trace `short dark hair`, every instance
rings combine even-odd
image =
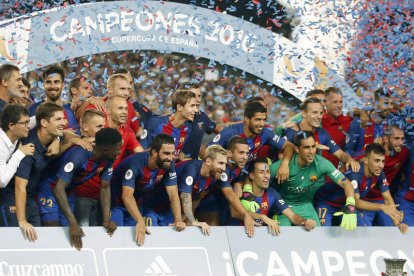
[[[17,66],[10,64],[4,64],[0,66],[0,83],[2,80],[6,80],[6,81],[10,79],[13,72],[17,71],[20,72],[19,66],[18,68]]]
[[[257,96],[253,96],[255,97],[252,97],[248,99],[246,104],[248,104],[254,102],[263,102],[265,101],[263,97]]]
[[[255,102],[251,102],[246,104],[245,110],[244,112],[244,116],[250,119],[250,118],[254,117],[256,113],[267,113],[267,108],[265,107],[260,103],[256,101]]]
[[[380,88],[378,89],[374,92],[374,97],[375,101],[379,101],[380,99],[384,97],[389,98],[392,96],[388,93],[387,94],[383,88]]]
[[[50,75],[55,74],[59,74],[61,78],[62,81],[64,81],[65,75],[64,76],[64,71],[61,67],[54,65],[55,66],[51,66],[44,71],[43,74],[43,80],[47,80],[45,79]]]
[[[248,145],[246,139],[238,135],[234,135],[228,140],[227,145],[227,149],[231,151],[232,151],[237,144],[241,144]]]
[[[257,158],[259,159],[255,159],[249,162],[247,170],[249,174],[250,173],[254,172],[256,164],[261,163],[269,164],[268,163],[267,158]]]
[[[374,143],[366,146],[365,151],[365,155],[367,156],[371,153],[377,153],[375,154],[385,155],[385,151],[384,147],[380,144],[376,143]]]
[[[301,103],[300,108],[301,110],[306,111],[308,107],[309,104],[312,103],[320,103],[322,106],[322,103],[320,99],[314,97],[311,97],[307,98]]]
[[[325,95],[325,92],[323,90],[319,89],[315,89],[308,91],[305,96],[305,98],[314,97],[312,96],[317,95],[321,94]]]
[[[30,83],[29,82],[26,78],[22,78],[22,81],[24,86],[28,87],[29,90],[31,87]]]
[[[64,111],[64,108],[61,106],[57,104],[49,102],[45,102],[47,103],[43,103],[37,107],[36,112],[36,122],[38,127],[42,126],[41,125],[41,120],[44,119],[48,121],[49,121],[52,116],[53,118],[54,113],[60,111]]]
[[[77,77],[73,78],[70,82],[68,87],[69,93],[71,98],[73,98],[73,95],[71,89],[74,88],[78,89],[80,85],[81,79],[80,77]]]
[[[313,132],[309,131],[305,131],[301,130],[297,132],[294,137],[294,145],[299,148],[301,145],[302,140],[308,139],[309,137],[313,137],[315,139]]]
[[[334,87],[328,87],[324,92],[325,96],[327,96],[331,93],[333,93],[337,94],[342,95],[342,92],[340,88]]]
[[[3,110],[0,116],[0,127],[5,131],[9,130],[9,124],[15,124],[20,120],[21,116],[29,116],[28,110],[23,106],[22,105],[14,104],[8,104]]]
[[[175,145],[174,140],[170,135],[165,134],[161,133],[154,137],[151,143],[150,149],[150,153],[152,154],[152,150],[154,150],[157,152],[159,152],[163,144],[171,144]]]
[[[112,128],[106,127],[108,128],[103,128],[98,131],[95,136],[95,143],[97,147],[111,147],[116,145],[122,142],[122,136],[119,132],[118,130]]]

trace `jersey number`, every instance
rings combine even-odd
[[[51,207],[53,206],[53,202],[52,199],[40,198],[40,203],[41,201],[42,206]]]

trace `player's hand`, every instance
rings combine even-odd
[[[110,237],[112,237],[117,228],[117,226],[116,222],[112,221],[106,221],[108,222],[103,222],[103,227],[107,230],[107,234],[108,233]]]
[[[93,151],[93,147],[91,143],[90,143],[84,139],[80,138],[72,138],[71,141],[74,145],[76,145],[80,146],[84,149],[91,152]]]
[[[192,223],[192,226],[196,226],[201,228],[204,235],[208,235],[209,236],[211,232],[211,227],[205,222],[200,222],[196,221]]]
[[[19,226],[22,232],[25,239],[30,241],[31,242],[35,242],[33,241],[37,240],[37,234],[34,227],[29,223],[26,221],[21,221],[23,222],[19,222]]]
[[[384,141],[382,137],[377,137],[374,139],[374,143],[377,143],[381,145],[384,145]]]
[[[29,143],[25,145],[19,145],[18,150],[19,150],[25,154],[26,156],[31,155],[33,155],[35,150],[35,147],[33,143]]]
[[[70,225],[69,229],[70,235],[71,245],[75,247],[76,249],[80,251],[83,245],[82,242],[82,237],[86,236],[85,235],[79,224],[72,224],[74,225]]]
[[[247,212],[246,215],[244,217],[244,223],[246,232],[248,236],[249,237],[253,237],[254,233],[254,230],[255,222],[252,218]]]
[[[288,180],[289,176],[289,163],[282,162],[282,164],[280,166],[276,176],[277,179],[277,183],[280,184],[287,180]]]
[[[267,217],[263,217],[263,222],[265,222],[268,226],[269,233],[275,236],[276,234],[276,236],[280,235],[280,229],[279,225],[280,223],[275,219],[271,219]]]
[[[341,211],[334,213],[334,216],[338,216],[342,215],[342,220],[340,226],[346,230],[353,230],[356,228],[357,224],[357,218],[355,204],[355,199],[352,197],[348,197],[346,201],[346,206],[341,209]]]
[[[89,143],[93,146],[95,145],[95,137],[84,137],[81,139]]]
[[[307,219],[303,222],[302,226],[303,225],[306,231],[310,231],[315,228],[316,224],[316,221],[315,221],[311,219]]]
[[[315,146],[317,150],[329,150],[329,147],[325,145],[321,144],[317,143],[319,144],[315,144],[317,145]]]
[[[240,198],[241,198],[243,194],[242,185],[241,183],[237,182],[235,184],[234,182],[233,190],[237,197]]]
[[[95,106],[98,110],[105,113],[106,115],[106,108],[105,103],[102,98],[98,97],[91,97],[88,99],[88,103]]]
[[[244,185],[242,192],[243,191],[242,197],[240,201],[244,209],[251,212],[255,213],[260,207],[258,203],[256,202],[256,198],[252,193],[252,186],[249,184]]]
[[[394,221],[400,222],[402,221],[402,217],[401,213],[397,210],[397,207],[400,205],[388,205],[384,204],[381,206],[381,210],[386,214]]]
[[[151,234],[149,230],[148,230],[146,225],[144,221],[140,222],[139,221],[136,225],[136,241],[139,246],[143,246],[145,241],[145,235],[148,234],[148,235]]]
[[[282,124],[283,129],[291,128],[296,131],[300,130],[299,129],[298,125],[295,122],[289,121]]]
[[[359,172],[360,168],[360,163],[356,161],[353,158],[352,160],[347,162],[345,165],[346,170],[348,170],[350,166],[352,170],[354,172]]]
[[[399,223],[397,226],[402,234],[406,234],[408,231],[408,225],[404,223]]]
[[[59,154],[60,146],[60,141],[58,139],[54,139],[50,144],[48,147],[47,151],[45,155],[48,156],[54,156]]]
[[[174,226],[176,230],[177,231],[179,232],[184,230],[186,226],[186,224],[185,223],[181,221],[176,221],[178,222],[174,222]]]

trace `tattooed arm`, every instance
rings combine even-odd
[[[210,231],[210,227],[207,223],[203,222],[199,222],[195,219],[193,211],[192,196],[190,193],[182,192],[180,196],[183,210],[188,220],[190,225],[199,227],[201,228],[204,235],[209,235],[211,230]]]

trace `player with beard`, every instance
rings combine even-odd
[[[377,221],[382,221],[383,226],[390,226],[393,224],[397,226],[402,233],[406,233],[408,229],[407,224],[401,223],[402,219],[402,215],[397,209],[389,190],[389,185],[383,170],[385,162],[385,150],[380,144],[374,143],[366,147],[364,161],[360,171],[356,173],[353,172],[346,174],[347,178],[351,181],[355,188],[355,192],[356,206],[359,211],[358,221],[358,225],[369,226],[378,225]],[[383,201],[382,203],[371,201],[367,196],[368,193],[374,189],[378,189],[382,195]]]
[[[69,232],[71,245],[80,250],[82,247],[82,238],[84,234],[76,219],[70,206],[68,200],[67,192],[69,193],[76,187],[81,185],[98,174],[101,180],[100,193],[101,205],[103,217],[103,225],[111,237],[116,228],[116,224],[110,219],[110,203],[111,199],[109,182],[112,174],[112,163],[119,154],[122,142],[122,138],[118,131],[110,128],[104,128],[96,133],[95,142],[95,146],[92,152],[86,150],[79,146],[73,147],[67,151],[60,158],[61,165],[56,173],[56,183],[53,189],[54,197],[50,196],[46,197],[50,200],[52,206],[57,204],[67,220],[69,224]],[[53,213],[58,213],[57,207]]]
[[[196,113],[198,110],[196,103],[196,97],[195,93],[189,90],[176,90],[172,97],[172,106],[175,111],[171,116],[155,116],[150,118],[147,122],[141,136],[141,142],[144,148],[148,148],[153,138],[157,135],[161,133],[167,134],[174,138],[176,151],[173,160],[178,161],[180,153],[188,139],[192,130],[192,122]]]
[[[253,236],[254,230],[254,221],[241,204],[238,198],[232,189],[229,179],[229,172],[226,168],[227,160],[227,151],[219,145],[213,145],[207,148],[205,160],[195,160],[187,161],[177,164],[177,171],[179,190],[183,211],[187,219],[189,225],[201,227],[204,234],[209,235],[210,231],[209,225],[219,225],[219,220],[218,199],[216,191],[220,189],[230,206],[236,210],[244,220],[246,231],[249,237]],[[198,221],[205,221],[208,223],[202,222]]]
[[[64,87],[64,72],[62,68],[56,66],[52,66],[43,72],[43,82],[45,95],[45,99],[37,103],[35,103],[29,107],[29,114],[31,118],[31,125],[32,129],[36,124],[35,119],[36,108],[37,109],[39,105],[45,102],[51,102],[63,107],[66,123],[66,127],[75,131],[79,133],[79,124],[69,104],[63,104],[61,97],[62,91]]]
[[[366,146],[375,142],[382,142],[379,140],[384,134],[384,129],[387,127],[392,108],[392,97],[382,89],[378,89],[375,93],[375,102],[373,110],[368,113],[368,123],[362,123],[360,118],[355,118],[352,122],[349,128],[349,138],[346,142],[345,149],[347,153],[348,153],[356,159],[359,159],[363,157]]]
[[[17,66],[9,64],[4,64],[0,66],[0,113],[6,105],[10,103],[11,98],[19,96],[19,92],[23,85],[22,78],[21,73],[20,75],[20,70]]]
[[[351,167],[353,171],[359,171],[359,163],[354,160],[350,155],[345,152],[338,146],[325,129],[322,128],[322,120],[324,113],[324,107],[320,100],[316,98],[310,98],[306,99],[301,105],[301,112],[303,119],[300,123],[293,127],[285,129],[285,135],[289,141],[293,141],[295,136],[298,131],[308,131],[312,132],[319,149],[320,149],[322,145],[328,148],[329,152],[340,160],[345,164],[346,168]]]
[[[244,119],[243,123],[235,124],[224,128],[212,141],[208,143],[208,146],[216,144],[220,145],[225,148],[228,148],[228,142],[231,137],[235,135],[238,135],[246,139],[249,146],[249,161],[257,158],[257,154],[264,145],[268,145],[283,154],[282,164],[279,169],[278,176],[279,181],[283,181],[287,179],[289,175],[289,162],[291,159],[294,151],[293,146],[290,142],[286,141],[286,139],[275,134],[273,130],[269,128],[265,128],[265,125],[267,117],[267,109],[260,102],[251,102],[246,105],[244,115]],[[204,156],[204,148],[201,153],[201,156]]]
[[[185,229],[185,224],[181,218],[181,209],[177,186],[177,177],[173,160],[175,150],[175,146],[173,138],[165,134],[158,134],[152,141],[149,151],[135,154],[122,161],[119,166],[115,169],[111,182],[113,204],[112,211],[112,218],[119,226],[136,226],[136,232],[135,239],[138,245],[143,245],[145,240],[145,234],[148,233],[146,221],[150,225],[166,226],[173,222],[177,231],[181,231]],[[164,197],[166,192],[167,198]]]
[[[289,164],[290,170],[289,179],[280,185],[275,186],[281,196],[295,213],[306,219],[311,219],[317,222],[317,226],[320,226],[319,219],[313,205],[314,197],[316,191],[325,184],[325,177],[327,176],[334,182],[343,188],[346,196],[345,206],[343,209],[343,216],[341,226],[348,230],[352,230],[356,228],[357,220],[355,210],[355,202],[353,188],[349,180],[327,160],[321,156],[316,154],[316,142],[313,133],[308,131],[300,131],[295,135],[294,142],[296,152]],[[281,162],[279,161],[270,166],[272,180],[276,175],[277,170]],[[291,221],[285,216],[281,215],[279,219],[281,225],[286,226],[291,225]]]

